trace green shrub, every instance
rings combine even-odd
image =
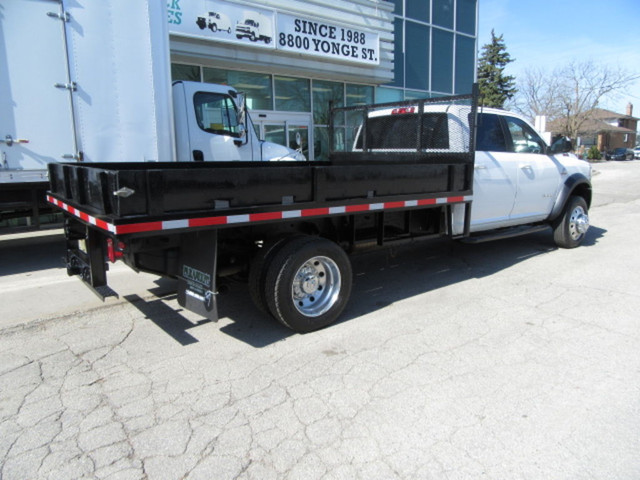
[[[602,156],[596,145],[592,145],[589,149],[587,153],[587,159],[590,160],[599,160],[603,157]]]

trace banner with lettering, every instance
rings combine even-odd
[[[367,32],[335,24],[282,13],[277,14],[277,49],[355,62],[374,64],[379,64],[379,37],[377,33]]]

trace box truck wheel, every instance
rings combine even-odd
[[[352,270],[348,256],[338,245],[325,239],[312,237],[294,237],[286,240],[273,257],[267,270],[265,282],[265,295],[270,312],[281,323],[299,333],[305,333],[322,328],[334,322],[345,308],[351,292],[352,280]]]
[[[265,292],[265,285],[267,273],[272,260],[276,254],[286,241],[291,240],[292,236],[277,236],[277,237],[265,240],[263,245],[254,256],[249,267],[248,285],[250,296],[253,302],[260,311],[265,314],[270,315]]]

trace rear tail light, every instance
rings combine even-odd
[[[391,113],[393,114],[391,115],[402,114],[412,114],[416,112],[416,108],[414,107],[402,107],[398,108],[394,108]]]
[[[116,242],[111,238],[107,238],[107,256],[110,262],[115,263],[119,259],[123,258],[126,245],[120,241]]]

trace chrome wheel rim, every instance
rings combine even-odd
[[[589,218],[586,212],[581,206],[576,206],[572,212],[569,221],[569,234],[573,240],[577,240],[581,238],[587,231],[589,227]]]
[[[317,317],[327,312],[337,302],[341,286],[341,278],[340,271],[337,265],[330,257],[318,256],[310,259],[303,264],[294,275],[291,293],[293,303],[298,312],[308,317]]]

